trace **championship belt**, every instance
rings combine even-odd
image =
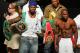
[[[51,20],[55,18],[56,18],[57,15],[56,14],[54,11],[50,11],[52,12],[49,12],[49,20]]]
[[[16,32],[20,34],[21,33],[25,31],[26,29],[27,31],[27,25],[25,25],[25,23],[20,20],[20,21],[13,25],[11,24],[6,20],[4,21],[3,30],[4,34],[6,39],[9,40],[11,40],[13,34],[17,33]]]
[[[50,36],[48,35],[46,39],[48,43],[49,42],[52,42],[53,40],[52,36]]]
[[[17,23],[16,26],[17,30],[22,33],[23,32],[27,30],[27,25],[22,21],[21,21]]]
[[[54,35],[50,22],[46,22],[46,30],[44,36],[43,43],[45,43],[49,41],[50,40],[54,41]],[[50,33],[50,37],[49,35]]]

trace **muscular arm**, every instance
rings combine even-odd
[[[78,33],[77,28],[77,27],[74,21],[73,22],[72,30],[73,32],[74,38],[77,44]]]
[[[57,21],[55,21],[55,27],[56,25],[55,30],[55,45],[57,45],[58,47],[59,44],[61,32],[59,27]]]
[[[59,44],[58,43],[58,26],[56,26],[55,31],[55,45]]]

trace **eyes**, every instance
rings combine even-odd
[[[36,9],[36,6],[30,6],[31,9]]]
[[[61,14],[64,15],[68,15],[68,12],[65,11]]]
[[[7,9],[15,9],[13,8],[7,7],[9,8]]]
[[[69,15],[67,14],[62,14],[65,15]]]

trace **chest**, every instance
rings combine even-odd
[[[35,26],[38,22],[39,21],[35,18],[27,18],[29,19],[25,19],[27,20],[25,21],[28,26]]]
[[[38,19],[36,14],[36,16],[32,18],[29,14],[26,14],[25,21],[26,24],[29,25],[37,23]]]
[[[59,27],[62,29],[69,29],[73,26],[72,25],[69,21],[65,22],[61,22],[59,23]]]

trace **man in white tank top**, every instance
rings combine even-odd
[[[19,53],[37,53],[38,49],[38,38],[37,33],[41,33],[41,19],[38,19],[42,17],[38,11],[36,11],[37,5],[37,3],[33,1],[29,1],[29,7],[28,5],[29,9],[26,13],[25,11],[26,15],[22,17],[24,17],[24,19],[23,20],[27,26],[27,30],[26,31],[22,33],[21,38],[21,42],[20,40],[21,46],[20,44],[20,49]]]

